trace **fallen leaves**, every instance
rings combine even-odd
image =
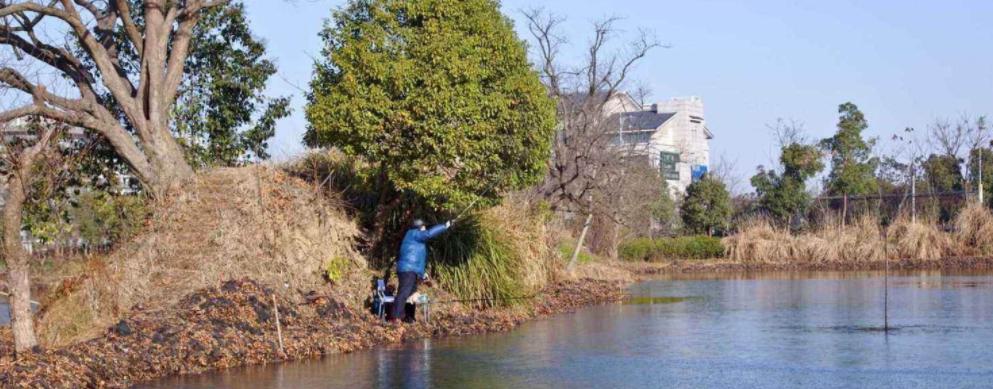
[[[110,327],[102,337],[60,348],[33,353],[13,359],[10,330],[0,329],[0,384],[5,387],[127,387],[136,383],[177,374],[194,374],[216,369],[317,357],[332,353],[345,353],[384,344],[425,337],[456,336],[508,330],[525,321],[540,316],[570,311],[583,306],[618,300],[623,296],[620,283],[586,279],[555,284],[546,288],[533,303],[530,309],[495,309],[476,311],[457,306],[433,308],[432,321],[397,326],[381,322],[371,314],[330,297],[321,298],[300,306],[277,296],[285,346],[285,356],[278,352],[275,317],[271,303],[272,290],[248,279],[225,282],[219,287],[201,289],[181,299],[174,309],[151,312],[140,311]]]

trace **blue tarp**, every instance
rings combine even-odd
[[[708,166],[704,165],[692,165],[691,171],[692,181],[696,182],[703,178],[703,177],[708,171]]]

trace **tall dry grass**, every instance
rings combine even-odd
[[[816,230],[799,234],[792,234],[787,230],[777,228],[764,219],[756,219],[748,222],[738,233],[723,240],[728,258],[746,262],[781,263],[810,263],[819,264],[842,263],[851,264],[879,261],[885,258],[934,261],[953,256],[993,256],[993,215],[988,208],[978,204],[971,204],[960,212],[955,221],[955,230],[951,233],[943,231],[936,222],[929,220],[914,221],[902,214],[887,228],[885,241],[878,220],[871,216],[863,217],[853,224],[845,225],[830,220],[827,225]]]
[[[258,280],[288,294],[316,289],[324,284],[323,270],[329,261],[350,263],[338,291],[347,299],[364,298],[365,261],[353,248],[359,229],[339,208],[316,196],[313,186],[271,167],[219,168],[199,174],[194,180],[154,205],[153,216],[137,236],[107,257],[70,265],[60,271],[60,279],[40,316],[39,327],[41,336],[48,345],[60,345],[94,336],[134,307],[149,309],[165,309],[185,295],[199,288],[216,285],[225,280],[246,277]]]
[[[988,208],[978,203],[970,204],[960,212],[955,221],[955,230],[954,238],[962,253],[959,255],[978,256],[989,256],[993,255],[993,212]]]
[[[555,278],[561,264],[554,260],[555,254],[547,242],[549,233],[545,224],[528,203],[514,196],[509,196],[502,204],[484,211],[456,225],[448,236],[442,237],[433,242],[430,262],[432,270],[437,276],[440,286],[458,298],[477,306],[512,305],[522,301],[520,297],[531,295]]]
[[[949,234],[941,230],[936,222],[918,219],[916,223],[908,216],[902,215],[888,228],[889,247],[891,251],[889,257],[893,259],[909,259],[933,261],[957,254],[958,248]]]
[[[878,261],[884,257],[883,241],[876,220],[869,217],[864,217],[847,226],[832,222],[824,227],[811,232],[795,235],[784,229],[777,228],[764,219],[752,220],[736,234],[723,240],[728,258],[746,262],[827,264],[839,262],[854,263]]]

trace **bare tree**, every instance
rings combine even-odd
[[[934,148],[945,155],[961,159],[974,148],[982,147],[989,142],[991,135],[984,116],[979,116],[974,120],[963,114],[958,121],[954,123],[945,119],[937,119],[930,127],[930,140]]]
[[[15,64],[0,66],[0,84],[18,91],[29,100],[25,104],[0,112],[0,122],[33,115],[92,130],[105,138],[128,164],[139,179],[155,194],[192,175],[192,169],[185,160],[182,149],[170,132],[170,114],[182,80],[192,32],[202,10],[227,2],[223,0],[145,0],[140,19],[130,0],[33,0],[20,1],[0,0],[0,48],[17,58]],[[138,57],[141,69],[129,69],[123,57],[131,55]],[[38,67],[55,75],[47,80],[30,72]],[[56,93],[60,79],[68,83],[66,93]]]
[[[712,164],[712,167],[708,173],[711,177],[715,178],[723,183],[729,192],[733,195],[739,194],[742,187],[742,177],[737,173],[738,160],[730,157],[725,153],[720,153]]]
[[[626,84],[636,64],[660,44],[652,35],[645,31],[639,31],[636,37],[621,50],[613,51],[612,40],[618,32],[615,25],[619,20],[616,16],[593,23],[593,35],[584,50],[585,54],[584,62],[578,66],[567,65],[560,57],[562,48],[567,42],[559,32],[564,19],[537,9],[524,12],[532,38],[537,68],[550,94],[556,101],[560,128],[554,140],[549,173],[541,190],[556,210],[586,216],[575,254],[582,245],[593,219],[597,198],[602,199],[607,190],[625,172],[619,163],[625,154],[615,143],[623,127],[614,111],[624,109],[616,106],[626,104],[641,105],[637,101],[622,94],[621,90]]]
[[[617,256],[619,244],[625,240],[634,237],[647,237],[652,235],[653,223],[653,206],[662,196],[664,188],[663,179],[658,170],[650,161],[647,156],[626,157],[617,163],[622,171],[610,175],[610,184],[595,192],[593,206],[594,220],[590,233],[589,246],[593,252],[613,258]]]
[[[8,123],[3,123],[0,133],[11,140],[3,145],[0,172],[7,183],[7,192],[3,212],[2,252],[8,268],[7,274],[10,293],[10,302],[11,324],[15,346],[15,352],[21,353],[31,349],[37,345],[32,316],[29,265],[29,256],[22,244],[20,234],[22,230],[24,207],[29,198],[31,188],[37,184],[37,180],[58,170],[58,167],[39,167],[39,163],[47,161],[52,152],[53,146],[63,127],[61,125],[39,124],[25,125],[13,132],[7,128]]]

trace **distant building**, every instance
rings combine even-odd
[[[628,95],[623,93],[618,95],[605,105],[605,110],[612,120],[616,120],[618,131],[612,139],[612,144],[619,147],[624,147],[634,154],[647,156],[653,165],[657,166],[672,190],[683,192],[690,183],[699,179],[708,172],[710,152],[709,141],[714,138],[712,132],[707,128],[703,110],[703,101],[698,97],[676,98],[644,106],[638,103]]]

